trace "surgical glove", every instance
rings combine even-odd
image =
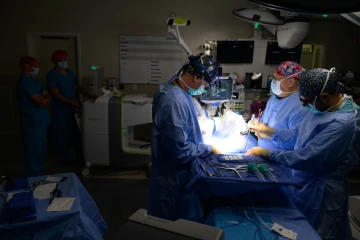
[[[259,147],[254,147],[249,150],[248,151],[245,155],[248,156],[259,156],[265,159],[269,159],[270,151],[271,150]]]
[[[211,153],[216,154],[221,154],[220,150],[215,147],[216,146],[210,145],[211,147]]]
[[[252,124],[251,127],[251,131],[252,129],[255,133],[259,133],[259,136],[262,138],[268,138],[273,134],[274,130],[274,128],[268,127],[266,124],[262,123],[258,123],[256,124]]]
[[[253,127],[251,126],[256,124],[256,121],[254,120],[249,120],[247,124],[248,130],[249,128],[249,130]]]

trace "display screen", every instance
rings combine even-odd
[[[217,44],[217,62],[222,63],[252,63],[253,61],[254,45],[254,41],[218,41]]]
[[[293,61],[299,63],[300,61],[302,49],[302,45],[301,43],[298,47],[291,49],[284,49],[280,48],[277,42],[268,42],[267,47],[266,57],[265,64],[280,64],[281,62],[288,61]]]
[[[232,87],[233,79],[228,77],[221,77],[221,79],[215,82],[212,86],[208,87],[206,93],[204,93],[201,99],[202,102],[207,103],[222,102],[227,101],[232,99]]]

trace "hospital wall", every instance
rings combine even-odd
[[[0,63],[1,68],[0,77],[0,94],[4,88],[6,93],[0,96],[0,108],[6,110],[4,118],[0,118],[0,134],[6,134],[19,135],[18,126],[18,110],[15,99],[15,85],[19,74],[18,59],[27,53],[26,44],[26,33],[30,32],[45,33],[80,33],[80,41],[82,82],[87,87],[92,75],[88,65],[95,64],[106,69],[106,77],[119,79],[119,35],[167,35],[166,20],[170,12],[175,12],[179,16],[187,17],[193,22],[190,26],[181,28],[181,33],[184,39],[194,53],[198,53],[205,39],[245,39],[251,36],[251,25],[233,16],[232,10],[254,6],[246,1],[238,0],[217,1],[213,0],[187,0],[179,1],[157,0],[150,1],[146,0],[119,1],[113,0],[96,1],[92,0],[73,0],[54,1],[38,0],[34,2],[14,0],[1,2],[0,14],[1,18],[0,25],[2,32],[0,40],[0,50],[1,54]],[[305,42],[327,45],[327,55],[325,67],[335,66],[339,69],[344,70],[350,69],[360,72],[360,67],[357,63],[360,45],[355,43],[360,30],[356,25],[344,20],[323,19],[311,22],[309,34]],[[155,85],[136,85],[136,91],[132,84],[125,84],[123,92],[130,93],[146,93],[152,95],[156,87]],[[40,71],[49,71],[44,69],[40,67]]]

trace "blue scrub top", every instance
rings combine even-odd
[[[67,75],[68,76],[65,76],[59,72],[56,68],[53,68],[53,69],[49,71],[46,77],[47,83],[48,88],[55,88],[59,89],[61,95],[62,95],[67,98],[72,100],[76,100],[77,98],[77,94],[76,87],[79,83],[79,80],[76,74],[69,69],[66,69]],[[52,103],[52,107],[68,107],[68,105],[59,101],[53,98]]]
[[[260,122],[267,124],[270,127],[277,129],[291,129],[297,127],[302,122],[304,118],[309,112],[306,108],[302,106],[302,103],[299,99],[299,93],[297,92],[285,98],[279,98],[275,95],[272,96],[267,103],[266,107],[260,120]],[[293,150],[293,146],[289,145],[285,142],[274,142],[268,139],[258,139],[258,146],[272,150]]]
[[[193,207],[196,202],[193,198],[185,196],[185,188],[190,178],[190,174],[192,163],[197,157],[203,157],[209,155],[211,151],[211,146],[204,144],[201,132],[196,115],[195,108],[190,95],[178,87],[168,84],[161,84],[157,89],[154,95],[152,111],[152,119],[153,119],[151,155],[152,160],[151,175],[149,186],[148,205],[148,214],[154,216],[170,220],[175,220],[180,218],[187,219],[192,219],[192,213],[197,217],[197,213],[193,213]]]
[[[49,113],[47,107],[38,107],[31,99],[31,95],[42,95],[44,90],[41,83],[37,80],[23,74],[18,81],[16,89],[17,89],[16,93],[17,101],[21,111],[21,118],[27,118],[28,122],[34,124],[49,124],[50,120]]]
[[[300,181],[303,187],[300,189],[292,186],[292,198],[295,203],[322,238],[329,239],[351,239],[351,233],[348,216],[348,193],[347,174],[354,166],[358,164],[358,154],[360,151],[360,119],[359,106],[347,99],[341,107],[333,112],[323,112],[315,113],[311,112],[307,114],[300,125],[293,129],[275,129],[272,138],[274,142],[286,142],[294,145],[294,151],[288,151],[272,150],[270,154],[270,160],[284,165],[284,166],[292,168],[292,176]]]

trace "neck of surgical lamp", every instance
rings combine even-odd
[[[183,49],[188,55],[189,56],[193,55],[192,54],[192,51],[190,49],[184,41],[180,35],[179,29],[178,26],[168,26],[168,32],[172,34],[178,42]]]
[[[263,27],[265,27],[265,29],[266,29],[272,34],[275,36],[276,36],[276,33],[277,27],[275,26],[264,25]]]

